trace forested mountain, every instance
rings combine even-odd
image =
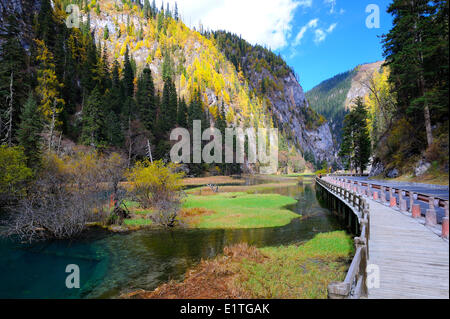
[[[367,127],[370,138],[372,159],[371,174],[392,177],[403,175],[409,178],[415,178],[444,181],[448,183],[448,152],[449,148],[448,103],[448,68],[449,60],[448,21],[449,5],[448,1],[430,1],[418,0],[412,1],[394,0],[389,6],[387,12],[393,16],[393,28],[382,39],[385,61],[359,66],[355,69],[337,76],[320,84],[306,94],[312,108],[326,117],[330,121],[335,138],[341,143],[342,126],[345,115],[348,124],[344,133],[346,141],[341,144],[341,154],[355,158],[355,151],[348,142],[355,142],[351,126],[359,121],[352,121],[352,116],[366,116]],[[348,117],[344,114],[352,106],[354,98],[363,96],[364,100],[359,100],[360,111]],[[364,131],[364,148],[367,143]]]
[[[287,146],[287,152],[308,158],[312,162],[335,161],[336,149],[333,144],[329,127],[325,120],[309,108],[302,89],[291,70],[280,57],[259,46],[252,46],[236,36],[222,32],[213,33],[191,30],[180,20],[178,8],[163,7],[157,8],[154,1],[106,0],[36,0],[31,7],[28,1],[2,1],[2,22],[2,33],[1,82],[1,113],[0,130],[2,141],[9,144],[20,143],[21,117],[25,105],[41,114],[42,130],[38,136],[48,148],[63,151],[73,142],[100,149],[114,148],[123,151],[130,160],[147,156],[150,151],[157,158],[168,158],[170,130],[177,126],[189,126],[193,119],[201,119],[203,129],[212,124],[221,129],[227,126],[247,126],[279,127],[282,131],[282,140]],[[71,4],[78,4],[82,18],[79,27],[68,28],[66,8]],[[27,28],[17,28],[13,20],[17,20]],[[9,91],[10,82],[16,87]]]
[[[302,88],[298,82],[294,72],[281,57],[261,46],[253,46],[239,37],[228,32],[218,31],[209,36],[214,38],[219,46],[226,56],[244,76],[248,83],[250,89],[255,95],[264,97],[264,101],[273,117],[275,125],[280,128],[289,141],[302,151],[309,160],[318,162],[326,160],[331,165],[335,160],[336,148],[331,136],[328,123],[323,116],[319,115],[309,106]]]
[[[375,71],[379,70],[383,62],[377,62],[368,64],[360,65],[351,70],[337,75],[324,81],[306,93],[310,107],[318,113],[324,116],[329,121],[333,136],[339,145],[342,141],[342,131],[344,118],[348,111],[354,104],[355,98],[360,97],[365,97],[370,91],[369,86],[371,78]]]

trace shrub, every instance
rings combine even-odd
[[[73,237],[81,233],[85,228],[88,222],[106,219],[107,213],[105,209],[107,198],[101,196],[105,191],[109,193],[108,187],[111,177],[118,175],[114,172],[116,168],[110,164],[118,162],[113,160],[107,160],[95,153],[84,153],[80,152],[71,157],[61,158],[52,153],[46,154],[43,159],[43,168],[29,188],[27,196],[21,199],[17,205],[9,208],[10,213],[3,236],[18,236],[20,240],[29,242],[51,238],[64,239]]]
[[[32,170],[26,166],[26,158],[23,149],[20,147],[8,147],[4,145],[0,147],[0,204],[25,195],[25,186],[32,176]]]
[[[147,160],[141,162],[137,162],[135,166],[128,172],[127,177],[130,184],[130,191],[143,208],[154,208],[155,212],[152,216],[153,221],[157,224],[167,227],[173,227],[180,207],[183,194],[182,189],[183,185],[182,180],[185,172],[175,172],[178,165],[171,163],[165,165],[161,160],[151,163]]]

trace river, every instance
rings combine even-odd
[[[203,258],[211,258],[222,252],[225,246],[236,243],[245,242],[259,247],[291,244],[308,240],[318,233],[343,229],[337,220],[316,196],[314,182],[288,187],[281,187],[264,192],[277,193],[298,199],[298,203],[288,208],[302,215],[302,218],[296,219],[284,227],[256,229],[220,230],[178,229],[171,231],[149,229],[122,234],[118,234],[96,229],[88,231],[79,239],[68,241],[53,241],[28,245],[23,245],[4,240],[0,241],[0,298],[114,298],[123,293],[139,289],[151,290],[170,279],[181,280],[187,269],[195,265]],[[65,271],[67,264],[77,264],[80,270],[80,289],[66,289],[65,280],[68,275]]]

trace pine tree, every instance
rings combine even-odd
[[[59,124],[59,120],[58,117],[62,110],[65,102],[60,96],[60,91],[63,85],[58,81],[55,70],[55,65],[53,61],[53,56],[46,46],[44,42],[40,40],[35,40],[38,50],[37,60],[39,61],[39,65],[37,73],[38,78],[37,79],[38,85],[36,89],[36,92],[40,99],[39,109],[43,114],[45,120],[48,126],[49,135],[48,146],[50,150],[52,145],[54,132]]]
[[[55,34],[56,26],[55,19],[53,14],[53,10],[51,5],[50,0],[42,0],[40,9],[37,20],[37,30],[36,34],[38,39],[42,40],[49,48],[53,48],[55,42],[55,38],[56,32]]]
[[[202,104],[201,95],[200,91],[196,90],[194,93],[190,103],[188,115],[189,115],[189,119],[188,124],[190,129],[192,129],[194,120],[199,120],[201,121],[201,125],[203,129],[209,127],[205,113],[204,113]]]
[[[104,135],[106,140],[109,145],[118,146],[120,146],[123,142],[123,135],[120,123],[120,119],[119,118],[115,112],[111,110],[106,117],[105,122]]]
[[[168,124],[169,130],[174,128],[176,126],[177,122],[177,121],[178,99],[176,89],[174,82],[170,79],[169,80],[169,95],[168,116]]]
[[[448,99],[442,99],[443,92],[448,97],[448,1],[436,1],[416,0],[410,1],[394,0],[387,10],[394,16],[394,26],[383,39],[386,63],[390,68],[390,82],[394,84],[394,88],[398,96],[398,117],[406,117],[416,125],[424,127],[428,146],[433,142],[432,122],[434,109],[438,108],[442,115],[446,115],[448,120]],[[423,118],[416,117],[416,113],[423,113]],[[442,12],[445,18],[439,19]],[[441,108],[442,102],[447,107]]]
[[[164,58],[163,62],[162,69],[163,80],[166,81],[171,80],[169,79],[173,78],[174,72],[173,67],[173,63],[171,58],[170,53],[167,49],[164,54]]]
[[[174,17],[174,18],[177,22],[179,20],[179,16],[177,2],[175,2]]]
[[[41,156],[41,138],[40,133],[42,132],[43,126],[41,114],[38,109],[37,104],[31,92],[23,108],[21,116],[21,122],[19,127],[17,136],[19,144],[24,148],[24,152],[27,158],[27,166],[31,168],[37,168],[40,162]]]
[[[162,96],[159,116],[160,116],[162,126],[160,127],[162,128],[164,133],[168,132],[171,127],[170,118],[170,112],[171,96],[172,92],[170,80],[166,79],[164,82],[164,84]]]
[[[109,38],[109,30],[107,26],[105,26],[103,37],[104,40],[108,40]]]
[[[158,14],[157,21],[157,31],[159,34],[162,30],[164,26],[164,12],[163,10]]]
[[[95,73],[98,63],[99,58],[97,48],[95,43],[90,34],[85,38],[86,50],[86,58],[82,66],[82,72],[81,83],[83,87],[83,98],[89,95],[91,90],[95,87],[97,81],[93,78],[96,76]]]
[[[17,16],[11,15],[6,18],[5,23],[0,28],[0,39],[2,41],[2,49],[0,53],[0,141],[3,141],[11,145],[17,126],[19,114],[19,108],[15,105],[23,105],[26,99],[26,95],[29,88],[29,78],[27,75],[27,67],[26,54],[19,40],[19,35],[20,31],[18,27]]]
[[[149,2],[149,0],[144,0],[144,8],[143,6],[144,17],[147,19],[151,17],[151,10]]]
[[[144,69],[138,80],[137,86],[136,99],[137,105],[140,115],[141,120],[147,130],[152,131],[154,127],[154,122],[156,114],[155,96],[154,85],[152,76],[150,68],[149,69],[148,64]]]
[[[129,55],[129,49],[127,45],[125,56],[124,59],[124,69],[123,82],[124,92],[126,97],[133,97],[134,95],[134,74],[132,66]]]
[[[358,97],[355,101],[355,106],[351,112],[345,116],[343,132],[343,141],[341,145],[341,149],[339,155],[345,160],[348,169],[360,169],[361,175],[366,168],[369,161],[371,153],[371,144],[369,131],[367,125],[367,111],[362,98]]]
[[[102,131],[105,124],[104,119],[103,102],[101,94],[99,88],[96,86],[88,98],[85,107],[83,108],[82,125],[82,134],[81,139],[83,143],[87,145],[98,146],[102,140]]]
[[[177,114],[177,123],[179,127],[183,128],[187,128],[188,126],[188,111],[186,103],[184,98],[183,98],[179,100]]]

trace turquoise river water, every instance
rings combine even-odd
[[[236,243],[245,242],[258,247],[284,245],[309,240],[317,233],[343,229],[331,212],[318,200],[313,183],[289,187],[280,187],[266,192],[277,193],[295,198],[299,202],[288,208],[302,215],[284,227],[256,229],[220,230],[196,230],[178,229],[171,231],[151,229],[119,234],[96,229],[88,231],[79,239],[68,241],[53,241],[28,245],[24,245],[5,240],[0,241],[0,298],[114,298],[123,293],[139,289],[151,290],[171,279],[181,280],[187,269],[193,266],[203,258],[211,258],[221,253],[225,246]],[[65,280],[68,275],[65,271],[67,264],[77,264],[80,270],[80,289],[66,289]]]

